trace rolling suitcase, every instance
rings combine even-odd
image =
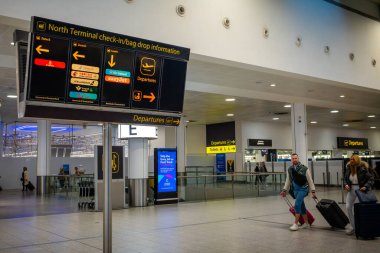
[[[295,210],[293,205],[292,205],[287,197],[284,197],[285,202],[286,202],[289,207],[289,211],[295,216]],[[309,224],[312,225],[315,220],[314,216],[307,210],[307,215]],[[304,220],[302,216],[300,216],[299,221],[299,222],[301,225],[304,224]]]
[[[358,203],[354,203],[355,229],[355,233],[357,238],[361,237],[366,238],[372,238],[380,236],[380,203],[366,204]]]
[[[320,199],[322,200],[315,199],[316,203],[317,203],[316,207],[331,227],[337,228],[344,229],[349,222],[349,219],[339,206],[334,200],[324,199]]]
[[[30,181],[27,185],[28,190],[32,191],[36,188],[34,186]]]

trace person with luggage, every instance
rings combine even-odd
[[[286,197],[287,193],[292,186],[295,198],[295,203],[294,207],[295,211],[295,219],[294,224],[288,228],[292,231],[296,231],[300,228],[310,228],[310,225],[308,221],[307,212],[304,201],[304,199],[309,193],[310,190],[314,199],[315,197],[316,199],[315,186],[312,179],[310,170],[304,165],[300,163],[298,154],[294,153],[291,156],[291,160],[292,164],[287,171],[287,175],[284,187],[280,194],[282,197]],[[298,227],[298,224],[301,214],[305,223]]]
[[[368,167],[369,169],[368,163],[361,161],[361,158],[355,154],[351,156],[349,163],[347,163],[346,168],[344,175],[344,188],[348,193],[346,197],[346,207],[348,215],[349,221],[350,222],[346,227],[346,235],[352,235],[355,230],[354,207],[355,202],[357,197],[355,191],[359,189],[360,191],[365,192],[370,191],[374,183],[374,177],[369,172]]]
[[[260,163],[256,163],[256,168],[255,166],[254,172],[258,174],[256,175],[255,180],[255,185],[257,185],[261,183],[262,181],[262,177],[259,175],[258,175],[260,171],[259,164]]]
[[[22,178],[21,176],[22,181],[22,185],[23,187],[22,191],[27,191],[28,189],[28,187],[27,187],[29,183],[29,175],[27,169],[27,167],[23,167]]]

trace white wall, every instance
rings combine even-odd
[[[247,139],[272,139],[272,149],[292,149],[292,133],[290,124],[275,123],[271,123],[251,122],[245,121],[241,123],[242,131],[242,142],[241,144],[244,150],[248,147]]]
[[[186,147],[187,155],[197,155],[204,156],[206,153],[206,125],[194,125],[192,126],[187,126],[186,131]]]
[[[184,0],[179,2],[175,0],[138,0],[129,4],[124,0],[115,0],[105,1],[101,0],[63,1],[39,0],[1,0],[0,15],[29,20],[31,16],[39,16],[109,31],[191,48],[193,56],[203,56],[293,73],[362,86],[377,89],[380,78],[380,67],[371,67],[371,58],[380,60],[380,23],[348,11],[324,1],[286,0],[241,0],[237,1],[223,0]],[[186,8],[185,17],[179,17],[175,11],[175,6],[182,3]],[[225,29],[222,25],[222,20],[225,16],[231,19],[231,29]],[[262,32],[265,26],[270,30],[270,39],[263,39]],[[296,36],[302,36],[303,45],[299,48],[295,46]],[[329,55],[323,54],[323,48],[326,44],[332,49]],[[348,59],[349,52],[354,52],[356,56],[353,62]]]

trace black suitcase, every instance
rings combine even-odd
[[[354,205],[355,227],[355,233],[357,238],[361,237],[366,238],[372,238],[380,236],[380,203],[366,204],[356,203]]]
[[[315,200],[317,204],[316,206],[319,211],[331,227],[338,228],[344,229],[349,222],[349,220],[347,216],[342,210],[337,203],[334,200],[324,199],[319,200],[321,201]]]
[[[27,185],[28,190],[32,191],[36,188],[34,186],[30,181]]]

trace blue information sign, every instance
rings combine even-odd
[[[216,154],[216,171],[217,175],[225,175],[226,173],[226,154],[222,153],[223,154]],[[217,177],[217,181],[225,181],[225,177]]]

